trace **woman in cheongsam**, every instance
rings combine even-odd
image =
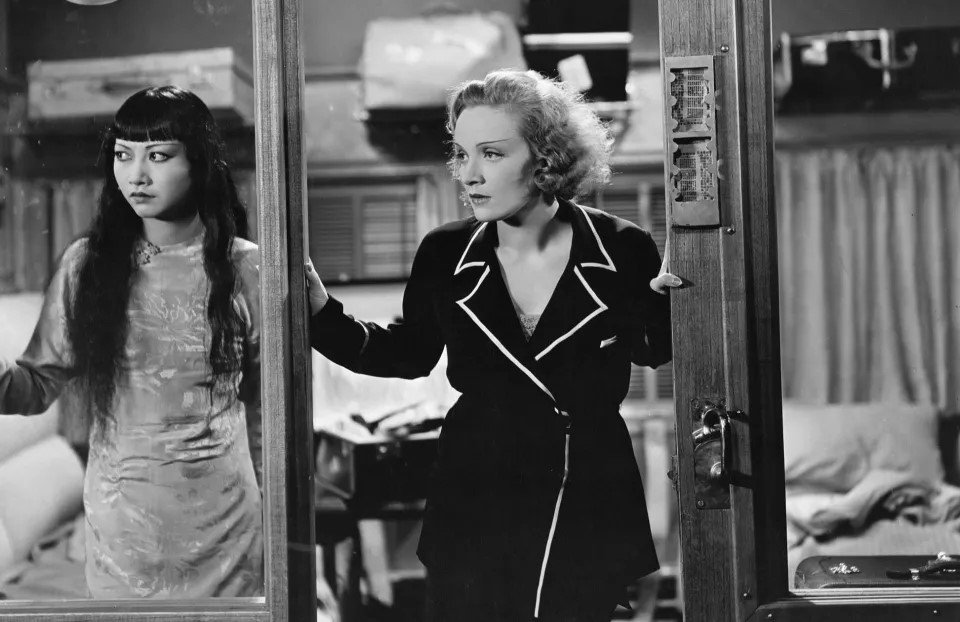
[[[263,594],[263,544],[260,484],[259,298],[257,246],[247,240],[247,218],[224,158],[217,127],[206,105],[195,95],[178,87],[147,88],[131,96],[119,109],[102,145],[103,187],[96,216],[89,231],[65,250],[45,295],[41,316],[25,352],[15,363],[0,363],[0,412],[26,415],[43,412],[71,382],[85,407],[68,415],[83,418],[89,430],[89,452],[84,485],[86,580],[94,598],[252,596]]]

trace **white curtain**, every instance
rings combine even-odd
[[[952,410],[960,409],[960,147],[942,145],[794,150],[778,152],[776,166],[781,308],[781,346],[784,397],[813,402],[832,403],[863,401],[928,402]]]

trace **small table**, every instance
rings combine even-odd
[[[424,511],[425,501],[421,499],[404,502],[364,503],[353,503],[329,491],[319,481],[316,485],[315,527],[317,544],[322,547],[323,576],[340,601],[342,622],[361,621],[360,581],[364,570],[360,541],[359,520],[387,520],[422,519]],[[342,594],[337,589],[337,576],[335,544],[349,539],[353,541],[346,581]]]

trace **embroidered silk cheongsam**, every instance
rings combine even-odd
[[[230,396],[212,401],[207,389],[211,380],[207,357],[211,331],[206,316],[208,282],[202,265],[202,235],[187,242],[165,247],[138,247],[138,264],[128,309],[127,369],[118,383],[112,419],[105,426],[93,425],[84,489],[86,560],[86,579],[94,598],[254,596],[263,594],[261,493],[258,481],[260,459],[259,320],[258,247],[244,239],[234,241],[234,258],[241,284],[233,302],[244,327],[241,347],[244,365]],[[26,351],[14,365],[0,364],[0,413],[43,413],[72,375],[70,347],[65,338],[65,306],[69,303],[83,244],[82,239],[67,250],[46,294],[40,319]]]

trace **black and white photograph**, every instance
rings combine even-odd
[[[52,622],[628,622],[936,622],[960,618],[960,7],[951,0],[304,0],[0,0],[0,620]]]

